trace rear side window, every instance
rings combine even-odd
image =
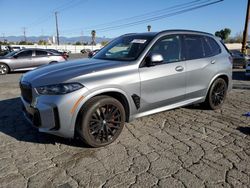
[[[186,35],[184,36],[185,52],[185,59],[187,60],[203,58],[205,55],[203,44],[203,38],[202,36],[194,35]]]
[[[221,49],[217,42],[212,38],[210,37],[199,35],[186,35],[184,36],[185,52],[185,59],[188,60],[204,58],[213,56],[217,55],[221,53]]]
[[[211,51],[211,53],[205,56],[213,56],[217,55],[221,53],[221,49],[219,45],[213,38],[209,37],[205,37],[205,44],[206,42],[209,47]]]
[[[45,51],[40,50],[36,50],[36,56],[47,56],[48,53]]]

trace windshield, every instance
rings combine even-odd
[[[129,36],[122,36],[114,40],[109,44],[97,53],[93,58],[95,59],[99,59],[125,61],[129,61],[136,60],[151,40],[152,40],[153,36],[145,35],[131,35]]]
[[[11,52],[10,52],[3,57],[11,57],[17,52],[13,51]]]

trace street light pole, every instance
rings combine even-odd
[[[248,27],[249,19],[250,13],[249,15],[250,7],[250,0],[248,0],[247,6],[246,17],[245,22],[245,26],[243,34],[242,49],[241,48],[242,53],[246,54],[246,46],[248,35]]]
[[[24,41],[27,42],[26,33],[26,28],[24,26],[23,29]]]
[[[57,40],[57,44],[59,45],[60,44],[59,37],[58,23],[57,14],[57,12],[55,12],[56,28]]]

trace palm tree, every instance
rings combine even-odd
[[[96,36],[96,31],[94,30],[91,31],[92,41],[92,45],[95,45],[96,44],[95,40]]]
[[[152,31],[151,30],[151,25],[148,25],[147,28],[148,32]]]

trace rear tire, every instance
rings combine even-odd
[[[9,68],[6,64],[0,63],[0,75],[3,75],[8,74],[10,69]]]
[[[83,107],[82,116],[79,129],[77,130],[79,134],[84,141],[86,143],[92,147],[102,147],[107,145],[115,141],[120,134],[124,126],[125,122],[125,111],[123,105],[117,100],[111,97],[107,96],[98,96],[93,98]]]
[[[53,61],[48,64],[52,64],[59,63],[57,61]]]
[[[227,84],[225,80],[221,78],[217,78],[212,84],[207,95],[205,103],[205,107],[209,109],[215,110],[221,108],[225,101],[227,92],[227,88],[228,88]]]

